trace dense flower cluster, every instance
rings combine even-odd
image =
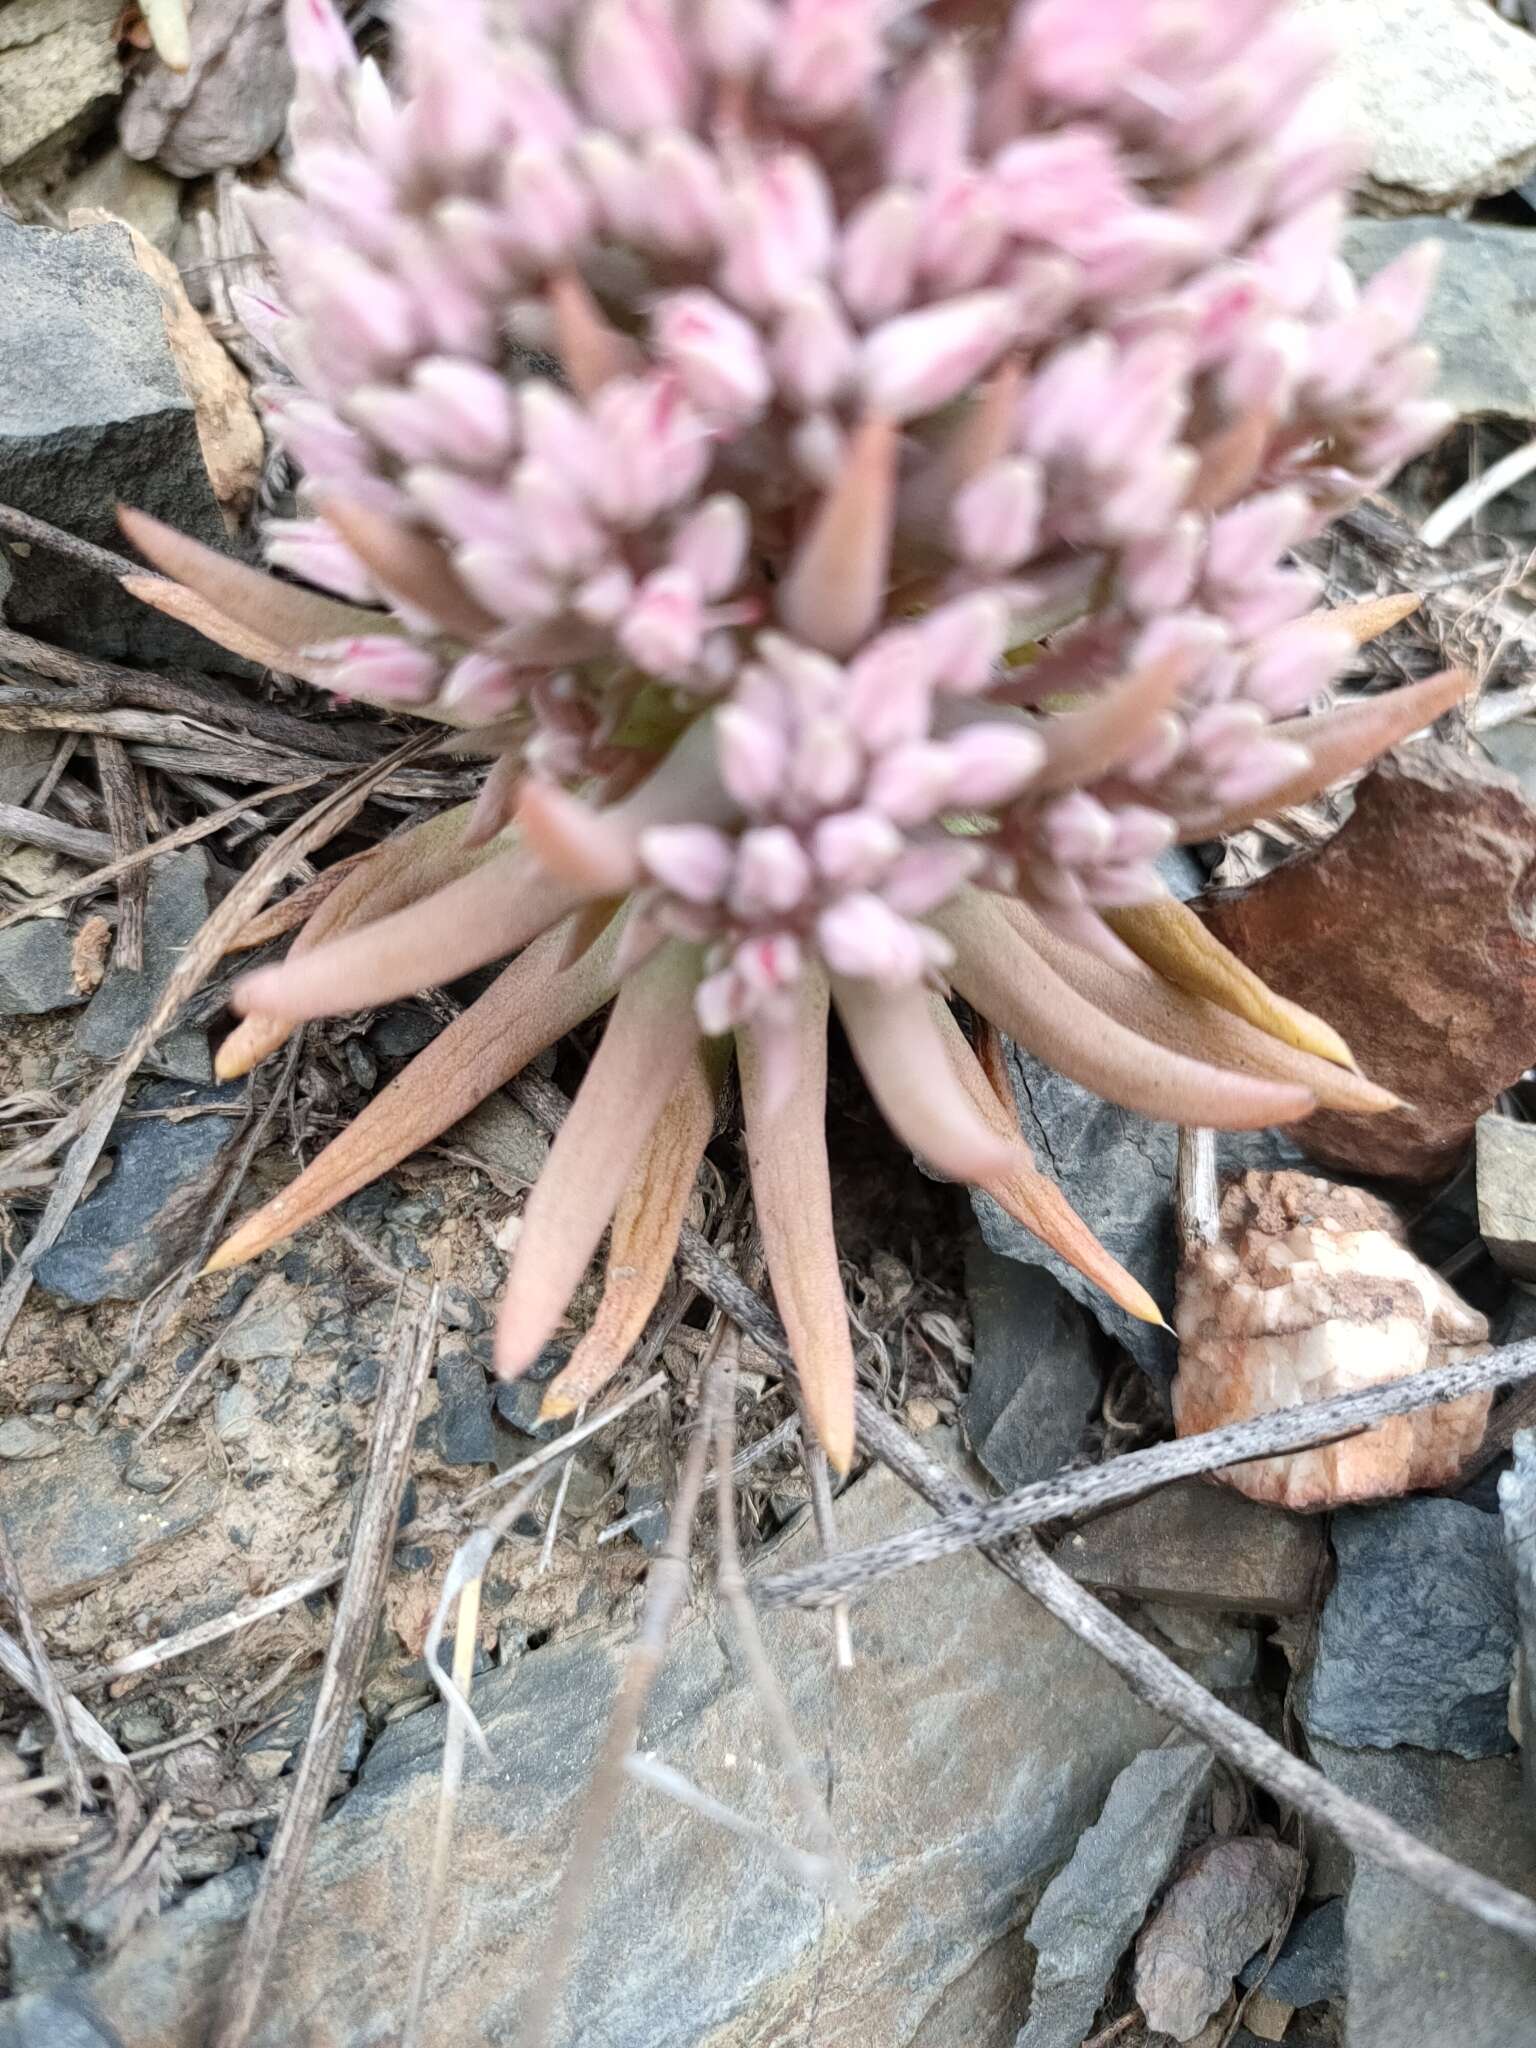
[[[1134,910],[1160,896],[1156,856],[1338,773],[1451,700],[1444,687],[1356,728],[1296,718],[1337,673],[1353,642],[1284,556],[1439,430],[1430,353],[1411,344],[1431,272],[1415,251],[1358,292],[1334,252],[1352,150],[1329,116],[1318,43],[1282,0],[1038,0],[894,8],[885,0],[519,0],[401,0],[394,17],[398,91],[358,55],[328,0],[288,0],[298,85],[289,189],[258,202],[275,281],[246,317],[291,380],[268,393],[272,421],[302,473],[303,516],[271,531],[272,562],[347,604],[214,570],[140,523],[140,544],[250,631],[287,641],[290,667],[337,690],[469,726],[499,759],[465,845],[492,839],[518,806],[517,847],[473,874],[442,861],[306,935],[302,958],[249,984],[247,1007],[283,1023],[454,974],[572,919],[556,981],[620,902],[618,1041],[671,973],[704,1034],[747,1030],[765,1069],[760,1125],[786,1111],[831,989],[882,1108],[936,1164],[969,1177],[1000,1172],[1005,1141],[976,1106],[973,1057],[930,990],[948,985],[1080,1079],[1152,1113],[1263,1122],[1360,1084],[1267,997],[1206,964],[1180,996],[1145,966]]]

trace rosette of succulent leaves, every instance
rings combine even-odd
[[[1469,687],[1457,674],[1307,715],[1349,658],[1363,621],[1327,612],[1287,555],[1439,433],[1432,354],[1414,343],[1433,258],[1415,249],[1358,290],[1335,252],[1355,152],[1331,113],[1314,29],[1281,0],[1038,0],[947,7],[874,0],[521,0],[488,16],[474,0],[401,0],[390,79],[362,60],[328,0],[289,0],[297,85],[287,186],[256,198],[273,281],[241,314],[283,372],[264,404],[301,477],[300,517],[269,526],[265,575],[128,512],[126,530],[160,573],[135,587],[232,647],[338,693],[443,721],[491,765],[479,800],[384,845],[329,895],[282,963],[245,978],[219,1072],[243,1073],[306,1019],[378,1005],[512,955],[496,982],[215,1257],[227,1266],[286,1236],[448,1126],[555,1040],[611,1002],[605,1033],[527,1206],[499,1318],[498,1369],[515,1376],[539,1354],[611,1224],[604,1299],[545,1408],[568,1413],[620,1365],[662,1289],[727,1062],[736,1060],[762,1247],[817,1433],[839,1469],[854,1451],[854,1365],[831,1216],[824,1108],[829,1005],[889,1125],[937,1172],[981,1187],[1138,1315],[1159,1313],[1032,1164],[1007,1098],[998,1032],[1115,1103],[1152,1117],[1232,1128],[1389,1106],[1327,1025],[1271,993],[1165,891],[1156,857],[1302,800],[1434,719]]]

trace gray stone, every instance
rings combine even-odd
[[[1027,2023],[1017,2037],[1016,2048],[1078,2048],[1089,2033],[1111,1975],[1178,1854],[1187,1820],[1208,1779],[1212,1757],[1204,1745],[1187,1743],[1146,1752],[1118,1775],[1097,1821],[1082,1834],[1068,1863],[1051,1882],[1029,1924],[1028,1937],[1037,1954]]]
[[[815,2048],[1008,2048],[1023,2017],[1029,1913],[1123,1768],[1168,1731],[1091,1652],[977,1559],[960,1556],[932,1566],[919,1595],[911,1578],[886,1580],[859,1605],[857,1667],[834,1677],[819,1616],[765,1616],[767,1646],[808,1752],[835,1772],[834,1822],[852,1857],[860,1904],[850,1923],[829,1923],[823,1906],[759,1853],[648,1792],[626,1793],[602,1856],[551,2048],[756,2048],[804,2037],[814,2014]],[[547,1910],[631,1638],[627,1631],[576,1630],[476,1683],[475,1699],[494,1762],[467,1770],[430,1988],[433,2039],[510,2043],[547,1939]],[[444,1717],[436,1707],[386,1728],[367,1757],[358,1786],[317,1835],[252,2038],[252,2048],[343,2048],[398,2036],[420,1920],[438,1799]],[[799,1837],[760,1709],[704,1604],[678,1628],[641,1732],[641,1745],[780,1835]],[[209,2002],[228,1963],[259,1872],[244,1866],[212,1881],[136,1934],[90,1978],[91,1994],[130,2048],[203,2048]],[[927,1520],[931,1512],[875,1471],[839,1498],[839,1535],[850,1547]],[[774,1566],[816,1554],[809,1528],[776,1552]]]
[[[1483,0],[1301,0],[1303,11],[1316,15],[1336,52],[1335,71],[1354,125],[1370,142],[1368,195],[1391,213],[1442,212],[1482,197],[1506,193],[1536,171],[1536,45],[1528,34],[1506,22]]]
[[[291,1769],[310,1731],[322,1681],[316,1675],[278,1705],[273,1715],[241,1745],[241,1756],[281,1754],[284,1759],[274,1776]],[[359,1768],[367,1741],[367,1722],[360,1707],[350,1717],[337,1769],[349,1778]]]
[[[1536,295],[1536,236],[1529,228],[1453,221],[1412,219],[1399,221],[1355,220],[1344,230],[1343,255],[1362,282],[1426,236],[1440,245],[1441,268],[1420,336],[1440,353],[1437,393],[1464,417],[1496,416],[1536,421],[1536,359],[1529,344],[1532,302]]]
[[[35,1015],[81,1004],[86,999],[75,984],[71,967],[72,933],[63,919],[39,919],[0,931],[0,1016]]]
[[[158,289],[136,264],[127,228],[102,223],[71,233],[19,226],[0,214],[0,298],[6,309],[6,375],[0,386],[0,499],[90,542],[124,552],[114,507],[128,501],[213,545],[227,546],[227,535],[202,457],[195,415],[168,343]],[[3,553],[13,575],[4,610],[10,624],[36,637],[112,660],[231,667],[204,639],[131,597],[111,578],[39,547],[22,554],[8,544]]]
[[[504,1177],[530,1187],[538,1180],[548,1155],[549,1141],[526,1110],[498,1089],[447,1134],[446,1142],[470,1151]]]
[[[1510,1274],[1528,1281],[1536,1277],[1536,1127],[1490,1113],[1478,1119],[1476,1130],[1476,1180],[1480,1233],[1492,1257]]]
[[[1238,1970],[1278,1931],[1302,1875],[1298,1851],[1272,1838],[1240,1837],[1213,1841],[1200,1849],[1172,1885],[1138,1940],[1134,1981],[1135,1998],[1150,2026],[1182,2042],[1192,2040],[1226,1999]]]
[[[223,1150],[239,1138],[240,1120],[208,1113],[176,1122],[160,1116],[120,1121],[113,1138],[116,1148],[113,1169],[104,1183],[72,1212],[57,1241],[36,1263],[37,1283],[70,1304],[89,1305],[105,1299],[142,1301],[181,1254],[204,1220],[196,1198],[205,1176],[213,1174]],[[140,1090],[132,1105],[137,1110],[240,1102],[244,1088],[236,1082],[214,1090],[192,1090],[171,1082],[157,1082]]]
[[[1348,1996],[1345,2048],[1515,2048],[1536,2036],[1536,1956],[1513,1938],[1433,1901],[1399,1874],[1360,1858],[1344,1915]],[[1382,1810],[1422,1841],[1536,1899],[1536,1843],[1515,1763],[1506,1759],[1471,1761],[1414,1750],[1352,1751],[1314,1740],[1313,1758],[1341,1790]]]
[[[142,67],[131,82],[119,125],[123,145],[132,158],[153,158],[180,178],[196,178],[226,167],[250,164],[273,148],[281,138],[293,89],[293,72],[283,28],[283,10],[267,0],[198,0],[190,19],[191,63],[182,75],[159,63]]]
[[[133,1434],[125,1431],[93,1439],[73,1430],[64,1433],[58,1456],[7,1467],[4,1484],[5,1520],[29,1597],[39,1607],[78,1599],[97,1586],[132,1572],[156,1553],[205,1521],[220,1503],[222,1484],[209,1468],[205,1452],[189,1441],[156,1447],[182,1483],[162,1503],[126,1486],[122,1477],[134,1454]]]
[[[228,1363],[254,1363],[261,1360],[293,1360],[302,1349],[309,1331],[309,1321],[299,1292],[277,1274],[264,1275],[245,1314],[221,1345],[221,1358]]]
[[[42,1428],[23,1417],[12,1417],[0,1424],[0,1460],[19,1461],[51,1457],[59,1453],[67,1439],[57,1430]]]
[[[137,162],[115,145],[104,152],[69,181],[61,197],[64,209],[101,209],[134,226],[152,245],[170,255],[179,229],[182,188],[179,180],[152,163]]]
[[[1272,1967],[1263,1978],[1264,1990],[1282,2003],[1299,2008],[1342,1997],[1346,1989],[1345,1954],[1345,1904],[1337,1897],[1296,1918]],[[1240,1981],[1246,1988],[1258,1979],[1263,1969],[1262,1956],[1256,1956],[1241,1974]]]
[[[1007,1490],[1049,1476],[1070,1463],[1082,1449],[1085,1427],[1101,1393],[1088,1316],[1048,1272],[1002,1257],[978,1241],[967,1249],[966,1288],[974,1325],[974,1358],[965,1409],[966,1430],[981,1464]]]
[[[546,1440],[569,1429],[572,1425],[570,1417],[540,1421],[539,1412],[546,1386],[569,1361],[569,1348],[552,1342],[544,1347],[527,1372],[515,1380],[498,1382],[495,1393],[495,1411],[511,1428],[528,1437]]]
[[[1499,1519],[1451,1499],[1423,1498],[1335,1514],[1332,1527],[1338,1574],[1323,1609],[1312,1668],[1302,1692],[1301,1715],[1308,1733],[1351,1748],[1385,1748],[1405,1743],[1473,1758],[1497,1755],[1512,1748],[1507,1715],[1515,1636],[1514,1599]]]
[[[218,1392],[214,1404],[214,1429],[224,1444],[239,1443],[248,1438],[259,1417],[260,1409],[256,1392],[239,1380]]]
[[[120,1056],[149,1017],[184,952],[209,915],[209,863],[203,847],[189,847],[152,863],[145,911],[143,965],[137,972],[113,963],[75,1028],[75,1044],[79,1051],[106,1062]],[[205,1030],[191,1023],[175,1025],[161,1037],[149,1056],[149,1064],[181,1080],[204,1081],[212,1079],[212,1063]]]
[[[1232,1691],[1250,1684],[1257,1675],[1260,1644],[1259,1632],[1225,1614],[1143,1600],[1130,1612],[1133,1623],[1152,1636],[1173,1661],[1211,1691]]]
[[[1256,1503],[1228,1488],[1196,1480],[1177,1482],[1100,1516],[1067,1536],[1056,1553],[1058,1563],[1089,1587],[1208,1611],[1283,1614],[1304,1612],[1311,1603],[1323,1558],[1323,1534],[1319,1521]]]
[[[10,1978],[12,1994],[17,1996],[66,1982],[77,1975],[81,1967],[81,1958],[65,1935],[43,1923],[12,1924],[9,1935]]]
[[[439,1456],[452,1465],[493,1465],[496,1453],[492,1392],[479,1358],[471,1351],[460,1349],[440,1351],[436,1371],[438,1402],[436,1421]]]
[[[1177,1133],[1174,1126],[1150,1121],[1102,1100],[1005,1040],[1006,1057],[1021,1127],[1040,1169],[1052,1175],[1088,1228],[1171,1315],[1176,1261],[1173,1198]],[[987,1246],[1003,1256],[1046,1269],[1145,1370],[1162,1380],[1171,1376],[1177,1361],[1172,1332],[1137,1320],[1108,1300],[1102,1291],[1000,1208],[990,1196],[973,1190],[973,1206]],[[1218,1168],[1224,1176],[1247,1168],[1297,1165],[1303,1156],[1276,1132],[1218,1135]]]
[[[379,1054],[387,1058],[403,1060],[414,1056],[436,1037],[441,1027],[437,1019],[418,1004],[407,1004],[385,1011],[368,1032],[369,1045]]]
[[[116,0],[10,0],[0,10],[0,171],[9,183],[40,168],[39,157],[53,158],[86,133],[121,90],[123,80],[112,29],[121,12]]]
[[[8,2010],[0,2010],[0,2048],[125,2048],[122,2039],[80,1992],[72,1987],[59,1987],[14,2001]]]

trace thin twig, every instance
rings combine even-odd
[[[141,972],[143,966],[147,873],[141,865],[134,865],[134,856],[141,854],[147,840],[134,772],[123,742],[106,735],[98,735],[93,743],[98,779],[114,850],[114,865],[118,865],[117,892],[119,914],[113,953],[113,966],[131,972]]]
[[[5,1522],[0,1517],[0,1592],[7,1598],[16,1617],[37,1684],[37,1690],[60,1751],[75,1813],[94,1803],[69,1722],[65,1702],[32,1609]]]
[[[840,1552],[831,1485],[829,1464],[825,1452],[806,1421],[802,1431],[802,1458],[809,1486],[813,1521],[822,1557],[829,1560]],[[852,1670],[854,1660],[849,1610],[846,1602],[836,1600],[831,1607],[835,1665],[840,1670]],[[801,1390],[795,1382],[794,1389],[798,1405]]]
[[[223,1355],[227,1343],[256,1309],[271,1299],[272,1289],[259,1283],[248,1294],[233,1316],[227,1320],[184,1375],[177,1380],[154,1413],[138,1432],[135,1446],[141,1451]]]
[[[110,1770],[129,1773],[130,1761],[110,1734],[70,1691],[60,1695],[71,1731],[80,1746]],[[22,1647],[4,1630],[0,1628],[0,1673],[17,1685],[40,1705],[44,1705],[43,1682]]]
[[[639,1631],[630,1650],[611,1713],[603,1745],[579,1815],[572,1847],[557,1891],[546,1950],[518,2030],[518,2048],[543,2048],[592,1886],[595,1864],[622,1790],[626,1760],[633,1751],[645,1706],[660,1670],[673,1621],[687,1593],[693,1528],[701,1495],[711,1436],[707,1412],[701,1412],[688,1448],[663,1544],[648,1573],[645,1604]],[[718,1318],[713,1335],[716,1344],[723,1340],[726,1324]]]
[[[850,1915],[856,1902],[846,1863],[794,1728],[788,1705],[766,1652],[741,1567],[732,1467],[735,1444],[735,1393],[741,1334],[732,1326],[706,1382],[705,1415],[712,1415],[716,1445],[717,1521],[719,1556],[717,1578],[718,1594],[732,1616],[746,1668],[764,1712],[794,1800],[817,1853],[833,1874],[832,1896],[841,1911]]]
[[[45,815],[40,809],[0,803],[0,838],[16,841],[75,859],[99,862],[109,857],[114,849],[110,834],[68,824]],[[39,914],[55,897],[31,899],[7,915],[5,922],[10,923]]]
[[[900,1571],[1052,1521],[1134,1498],[1170,1481],[1316,1446],[1371,1427],[1388,1417],[1463,1398],[1499,1384],[1536,1375],[1535,1339],[1478,1357],[1327,1400],[1283,1410],[1198,1435],[1123,1454],[1101,1464],[1028,1485],[988,1504],[980,1501],[907,1533],[755,1583],[754,1596],[761,1607],[820,1606]]]
[[[1176,1172],[1176,1196],[1178,1239],[1182,1251],[1187,1255],[1198,1245],[1216,1244],[1219,1234],[1219,1191],[1214,1130],[1183,1126],[1179,1127]]]
[[[1447,498],[1422,524],[1418,537],[1424,545],[1433,548],[1441,546],[1484,507],[1536,470],[1536,438],[1507,455],[1481,474],[1473,477]]]
[[[114,578],[127,574],[143,574],[141,565],[68,533],[16,508],[0,504],[0,534],[11,540],[43,548],[75,563]]]
[[[338,1761],[377,1625],[398,1524],[399,1507],[412,1454],[420,1397],[436,1350],[439,1298],[435,1292],[425,1316],[413,1327],[407,1324],[391,1369],[384,1374],[343,1584],[311,1724],[263,1871],[260,1887],[227,1977],[209,2048],[243,2048],[256,2022],[276,1950],[297,1895],[311,1844],[332,1794]]]
[[[636,1783],[663,1796],[762,1849],[794,1881],[824,1895],[832,1891],[837,1873],[822,1857],[799,1850],[753,1820],[703,1791],[680,1771],[651,1754],[633,1751],[625,1761],[625,1774]]]
[[[574,1460],[568,1460],[561,1469],[557,1489],[544,1534],[537,1570],[539,1575],[543,1575],[551,1568],[561,1515],[574,1466]],[[586,1402],[582,1401],[575,1411],[573,1426],[579,1427],[585,1418]]]
[[[12,1328],[29,1292],[36,1263],[58,1238],[73,1211],[106,1144],[126,1092],[131,1073],[114,1070],[89,1098],[91,1116],[80,1124],[40,1218],[27,1245],[18,1254],[0,1290],[0,1355],[4,1350]]]
[[[70,1677],[76,1691],[92,1690],[117,1680],[168,1663],[236,1633],[337,1584],[348,1568],[345,1560],[317,1570],[274,1591],[192,1627],[154,1641],[107,1664],[94,1666]]]
[[[782,1448],[786,1448],[799,1437],[802,1422],[796,1413],[787,1417],[770,1432],[738,1452],[733,1462],[733,1475],[738,1477]],[[614,1540],[657,1513],[655,1505],[648,1505],[608,1525],[598,1533],[597,1542],[601,1545]],[[717,1484],[717,1475],[712,1471],[706,1476],[705,1491],[712,1494]]]

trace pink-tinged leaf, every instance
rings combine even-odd
[[[232,990],[232,1004],[243,1015],[262,1013],[295,1021],[370,1008],[453,980],[528,943],[579,906],[581,895],[546,875],[535,861],[520,851],[498,856],[425,899],[345,937],[242,978]]]
[[[272,577],[183,534],[163,522],[137,509],[120,505],[117,520],[128,540],[155,568],[204,599],[213,612],[280,652],[272,664],[294,673],[291,657],[304,647],[333,640],[393,630],[386,615],[332,600]],[[168,609],[145,590],[132,592]]]
[[[1362,599],[1332,608],[1322,615],[1328,624],[1340,628],[1349,634],[1357,647],[1367,644],[1419,610],[1423,601],[1420,595],[1408,591]]]
[[[492,858],[490,848],[468,846],[464,831],[472,806],[462,804],[376,848],[370,859],[356,866],[324,899],[297,938],[288,957],[299,957],[338,935],[364,927],[430,895]],[[220,1046],[215,1065],[220,1081],[241,1077],[285,1042],[295,1026],[289,1019],[268,1014],[247,1015]]]
[[[323,680],[323,665],[309,661],[293,648],[253,631],[218,610],[200,592],[171,578],[147,573],[121,575],[119,582],[128,595],[186,626],[219,647],[242,658],[315,683]]]
[[[930,1006],[951,1065],[965,1092],[992,1129],[1019,1149],[1020,1163],[977,1182],[1007,1212],[1135,1318],[1158,1325],[1165,1321],[1151,1296],[1100,1243],[1071,1206],[1055,1181],[1037,1169],[1000,1089],[1008,1086],[997,1032],[983,1020],[978,1024],[983,1043],[979,1051],[973,1051],[943,998],[930,996]]]
[[[514,814],[523,772],[521,754],[514,750],[498,754],[471,808],[463,835],[463,844],[466,849],[479,849],[487,846],[509,825]]]
[[[531,946],[362,1111],[290,1186],[249,1217],[216,1251],[206,1270],[215,1272],[245,1262],[298,1230],[435,1138],[513,1076],[534,1057],[600,1008],[613,995],[616,936],[589,952],[572,970],[555,971],[564,935],[555,930]]]
[[[1235,832],[1256,821],[1304,803],[1362,769],[1391,748],[1430,725],[1476,689],[1475,679],[1467,672],[1455,669],[1376,697],[1356,700],[1323,713],[1275,724],[1267,729],[1270,739],[1299,743],[1306,751],[1311,765],[1255,802],[1236,805],[1222,815],[1194,820],[1181,836],[1188,840],[1201,840]]]
[[[1187,509],[1204,514],[1216,513],[1246,493],[1255,482],[1275,429],[1272,416],[1260,408],[1248,411],[1200,448],[1200,464],[1186,501]]]
[[[970,1005],[1048,1065],[1108,1100],[1152,1118],[1219,1128],[1245,1129],[1298,1120],[1317,1106],[1312,1090],[1235,1074],[1167,1050],[1123,1027],[1078,994],[1016,930],[1000,905],[969,889],[933,918],[957,949],[949,980]]]
[[[815,970],[804,975],[796,995],[796,1056],[793,1082],[787,1092],[775,1086],[757,1028],[747,1025],[737,1035],[749,1171],[762,1239],[775,1299],[789,1339],[811,1426],[836,1470],[846,1472],[853,1453],[855,1369],[833,1223],[825,1126],[828,992],[824,978]]]
[[[609,812],[600,811],[548,782],[528,780],[521,789],[516,814],[520,835],[548,874],[584,896],[609,897],[630,889],[640,877],[640,863],[635,837]]]
[[[1319,1107],[1351,1114],[1377,1114],[1398,1106],[1397,1098],[1350,1068],[1272,1036],[1257,1025],[1206,998],[1175,987],[1144,966],[1126,948],[1123,967],[1058,935],[1025,905],[1005,902],[1001,906],[1010,924],[1055,974],[1097,1011],[1158,1046],[1234,1073],[1303,1087],[1316,1097]]]
[[[892,532],[897,432],[887,419],[870,417],[855,432],[843,466],[796,551],[778,598],[779,614],[788,630],[805,644],[835,655],[850,654],[873,630],[879,618],[887,584]]]
[[[1038,728],[1047,750],[1044,763],[1031,786],[1033,795],[1073,789],[1102,777],[1126,759],[1176,701],[1190,671],[1190,658],[1180,649],[1153,660],[1110,689],[1090,708],[1045,719]]]
[[[590,1400],[625,1362],[666,1285],[702,1156],[714,1125],[720,1064],[711,1047],[698,1048],[675,1094],[663,1110],[615,1209],[601,1300],[592,1321],[563,1370],[550,1383],[540,1407],[540,1420],[565,1417]]]
[[[688,1071],[700,1038],[691,1003],[699,965],[694,949],[672,944],[625,979],[603,1038],[552,1149],[543,1173],[529,1197],[501,1311],[496,1340],[496,1369],[502,1377],[516,1377],[528,1369],[556,1328],[664,1108]]]
[[[848,978],[834,983],[834,999],[859,1067],[887,1122],[909,1148],[945,1176],[968,1183],[1019,1164],[1018,1146],[999,1137],[976,1111],[949,1066],[928,1005],[928,992],[919,984],[892,991]]]
[[[554,323],[558,355],[573,390],[588,399],[605,384],[622,375],[636,374],[643,366],[643,357],[636,344],[609,323],[583,280],[575,271],[567,271],[551,280],[546,293]]]
[[[474,642],[493,632],[500,622],[471,596],[452,567],[441,545],[426,535],[372,509],[338,495],[327,494],[319,506],[325,518],[380,586],[413,608],[428,614],[459,639]]]

